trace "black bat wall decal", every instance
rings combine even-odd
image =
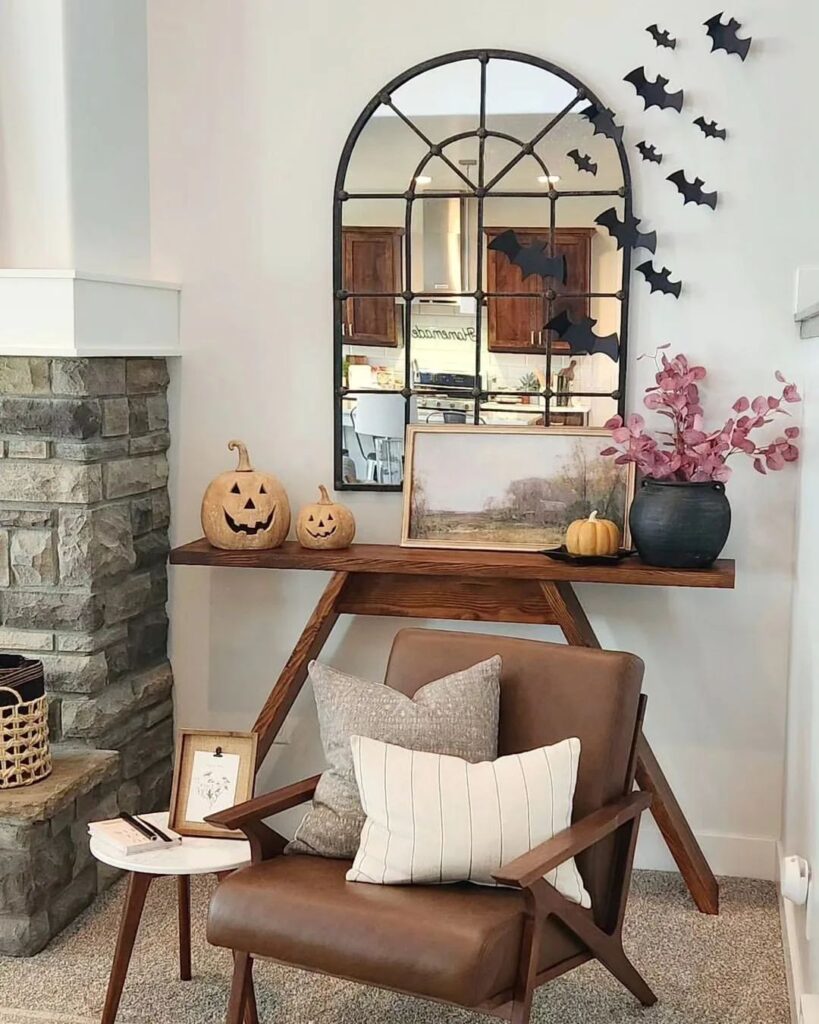
[[[644,67],[638,67],[623,78],[635,87],[637,94],[643,99],[646,110],[652,107],[658,107],[662,109],[672,108],[681,113],[684,99],[684,94],[683,90],[673,93],[669,92],[666,88],[670,81],[659,74],[655,82],[650,82],[646,77]]]
[[[647,27],[646,31],[651,35],[658,47],[665,47],[674,50],[677,44],[676,38],[670,36],[668,31],[660,29],[656,23]]]
[[[712,41],[712,52],[723,50],[730,54],[738,54],[743,62],[746,59],[752,43],[752,37],[740,38],[737,34],[742,25],[732,17],[724,26],[721,20],[724,15],[724,11],[707,20],[704,24],[707,29],[707,33]]]
[[[690,183],[686,180],[685,172],[681,169],[668,176],[668,180],[673,182],[684,199],[684,206],[690,202],[708,206],[713,210],[717,209],[718,192],[705,192],[702,188],[704,181],[697,177]]]
[[[635,145],[637,149],[644,161],[661,164],[663,159],[663,154],[659,153],[654,145],[647,144],[644,140]]]
[[[572,159],[579,170],[584,171],[596,176],[598,169],[598,164],[592,160],[590,156],[581,153],[575,149],[566,154]]]
[[[524,280],[533,274],[537,274],[544,278],[554,278],[566,285],[567,275],[567,262],[565,254],[550,257],[545,251],[547,243],[536,243],[522,247],[513,229],[509,229],[496,237],[488,246],[489,249],[504,253],[512,263],[521,269]]]
[[[723,128],[719,128],[716,121],[706,121],[704,117],[700,116],[692,122],[698,126],[706,137],[711,138],[726,140],[727,136],[727,131]]]
[[[603,353],[615,362],[619,361],[619,339],[616,333],[603,337],[594,333],[593,328],[598,321],[589,317],[584,317],[576,321],[571,318],[567,311],[563,311],[554,317],[546,324],[546,328],[556,332],[560,339],[569,343],[571,355],[592,354]]]
[[[578,112],[581,116],[586,117],[593,126],[595,134],[602,134],[618,143],[622,142],[623,128],[615,123],[615,115],[610,109],[598,107],[595,103],[590,103],[589,106]]]
[[[664,294],[670,294],[679,299],[682,288],[682,281],[670,282],[670,270],[664,266],[660,272],[655,269],[653,261],[649,260],[637,267],[637,271],[643,274],[650,286],[651,293],[658,291]]]
[[[638,230],[640,221],[632,216],[625,221],[620,221],[614,207],[602,212],[594,221],[607,229],[610,235],[616,239],[618,250],[628,246],[632,248],[643,248],[655,253],[657,239],[656,232],[643,233]]]

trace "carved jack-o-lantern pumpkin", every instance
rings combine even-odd
[[[241,441],[231,440],[227,448],[240,452],[237,470],[225,472],[213,480],[206,490],[202,503],[201,520],[205,536],[213,546],[223,549],[264,549],[278,547],[284,540],[290,527],[290,506],[284,488],[274,476],[254,470],[250,463],[246,446]]]
[[[325,485],[320,485],[320,498],[318,502],[305,506],[298,515],[296,525],[297,538],[303,547],[314,549],[338,549],[348,547],[355,535],[355,522],[353,514],[346,506],[331,501]]]

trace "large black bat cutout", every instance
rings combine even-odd
[[[653,261],[650,260],[645,262],[636,268],[639,272],[643,274],[650,286],[651,293],[658,291],[664,294],[670,294],[679,299],[682,288],[682,281],[671,282],[670,277],[670,270],[664,266],[661,271],[657,271],[654,266]]]
[[[708,206],[713,210],[717,209],[718,192],[705,192],[702,188],[704,181],[697,177],[690,183],[686,180],[685,171],[681,169],[668,176],[668,180],[673,182],[684,199],[684,206],[690,202]]]
[[[592,354],[603,353],[615,362],[619,361],[619,339],[616,333],[603,337],[595,334],[593,328],[598,321],[589,317],[584,317],[576,321],[564,310],[553,318],[546,324],[546,328],[556,332],[560,339],[569,343],[571,355]]]
[[[655,254],[657,238],[656,232],[643,233],[638,230],[640,221],[632,216],[625,221],[620,221],[615,208],[610,208],[598,216],[595,222],[607,229],[610,235],[616,239],[618,250],[628,246],[632,248],[644,248]]]
[[[692,122],[698,126],[706,137],[711,138],[726,140],[727,136],[727,131],[723,128],[719,128],[716,121],[706,121],[704,117],[700,116]]]
[[[579,171],[584,171],[596,176],[598,169],[598,164],[592,160],[590,156],[581,153],[576,148],[567,154],[574,162]]]
[[[752,43],[752,38],[741,38],[736,34],[742,25],[732,17],[724,26],[721,21],[725,12],[721,12],[704,22],[707,32],[712,41],[712,52],[723,50],[730,54],[738,54],[743,62],[746,59]]]
[[[658,47],[665,47],[674,50],[677,44],[676,38],[670,36],[668,31],[659,29],[657,23],[647,27],[646,31],[651,35]]]
[[[684,98],[683,90],[672,93],[665,88],[670,81],[659,74],[655,82],[650,82],[646,77],[644,67],[638,67],[623,78],[635,87],[637,94],[643,99],[646,110],[652,107],[658,107],[662,109],[673,108],[678,112],[682,110]]]
[[[593,126],[595,134],[602,134],[618,143],[622,142],[623,128],[615,123],[615,115],[610,109],[598,107],[595,103],[590,103],[589,106],[578,112],[581,116],[586,117]]]
[[[567,280],[567,262],[565,254],[552,257],[545,252],[547,242],[537,243],[527,246],[522,246],[512,228],[495,237],[487,248],[504,253],[513,265],[518,266],[522,271],[524,280],[533,274],[537,274],[544,278],[554,278],[564,285]]]
[[[655,146],[648,144],[643,140],[636,145],[637,149],[644,161],[661,164],[663,159],[663,154],[658,152]]]

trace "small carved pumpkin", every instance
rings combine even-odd
[[[301,510],[297,518],[296,527],[297,538],[303,547],[313,549],[341,549],[350,545],[355,535],[355,520],[350,508],[332,501],[325,486],[320,484],[320,499],[315,503],[307,505]]]
[[[211,482],[204,495],[201,511],[201,521],[206,538],[215,547],[228,550],[245,549],[264,549],[278,547],[284,540],[290,527],[290,507],[284,487],[274,476],[254,470],[250,463],[246,446],[241,441],[231,440],[228,445],[229,450],[238,450],[239,462],[236,470],[223,473]]]
[[[621,535],[619,527],[612,521],[597,518],[597,512],[593,511],[588,519],[577,520],[569,525],[566,535],[566,547],[568,552],[573,555],[592,556],[606,556],[616,554],[620,547],[621,541]]]

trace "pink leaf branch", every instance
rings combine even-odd
[[[614,458],[617,465],[633,463],[642,474],[651,478],[684,481],[727,481],[732,471],[726,462],[736,455],[745,455],[752,459],[754,468],[762,474],[783,469],[785,465],[798,459],[799,451],[795,441],[800,436],[797,426],[788,427],[772,441],[761,443],[755,433],[774,422],[776,416],[789,414],[783,406],[801,401],[796,385],[787,382],[779,370],[774,376],[782,386],[781,395],[740,396],[732,406],[733,415],[717,430],[708,431],[705,427],[698,385],[707,377],[705,367],[691,365],[682,353],[669,359],[659,348],[654,358],[657,369],[654,385],[646,389],[644,406],[671,422],[667,431],[647,432],[644,417],[634,413],[624,421],[618,416],[606,422],[614,443],[603,450],[602,455]]]

